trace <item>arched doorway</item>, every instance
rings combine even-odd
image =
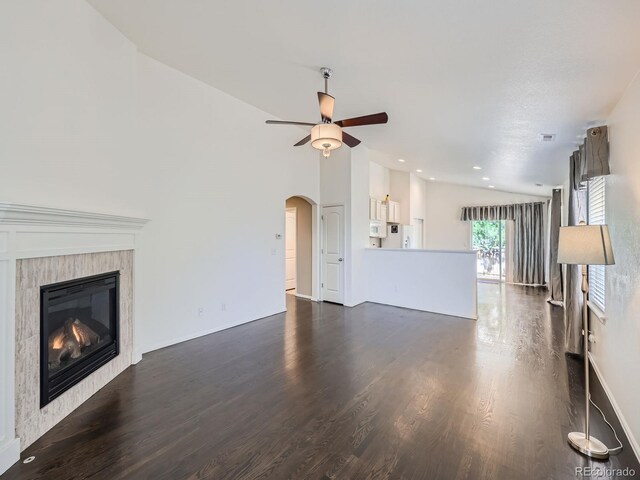
[[[305,198],[300,196],[292,196],[286,200],[285,211],[285,288],[286,293],[309,299],[315,299],[316,295],[315,291],[316,287],[314,279],[315,271],[314,253],[317,244],[315,239],[316,229],[314,225],[316,218],[315,205]]]

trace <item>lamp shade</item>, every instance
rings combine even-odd
[[[333,150],[339,148],[342,144],[342,130],[338,125],[330,123],[320,123],[311,128],[311,145],[315,148],[321,150]]]
[[[580,225],[576,226],[561,227],[559,232],[558,263],[563,264],[592,265],[613,265],[615,262],[607,225]]]

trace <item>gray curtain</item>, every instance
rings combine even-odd
[[[581,180],[585,181],[591,178],[610,174],[609,157],[608,130],[607,126],[601,126],[588,129],[584,150],[585,155],[582,175]]]
[[[492,206],[477,206],[463,207],[461,213],[461,220],[464,221],[491,220],[514,220],[514,205],[494,205]]]
[[[519,204],[514,205],[514,250],[513,260],[514,264],[513,279],[515,283],[531,285],[545,285],[545,257],[544,216],[545,202],[535,202],[535,203]]]
[[[550,237],[549,244],[549,280],[548,284],[549,290],[549,296],[547,300],[549,303],[560,306],[563,305],[563,286],[562,267],[557,261],[558,253],[559,231],[561,225],[562,189],[554,189],[552,195],[549,228],[549,233]]]
[[[583,299],[581,289],[581,265],[566,265],[565,313],[565,348],[569,353],[582,354],[582,313]],[[568,215],[568,226],[578,225],[581,220],[587,220],[587,205],[586,188],[582,182],[582,178],[585,172],[585,149],[582,145],[579,150],[574,152],[570,159],[570,181]]]
[[[570,185],[568,225],[578,225],[581,220],[588,221],[586,183],[590,178],[610,174],[609,155],[608,132],[607,126],[600,126],[589,129],[584,143],[570,156]],[[575,354],[583,354],[582,335],[582,318],[583,296],[581,290],[581,265],[566,265],[565,311],[565,345],[567,352]]]

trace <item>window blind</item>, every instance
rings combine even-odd
[[[591,178],[588,182],[588,223],[591,225],[605,224],[605,176]],[[605,265],[588,266],[589,288],[589,300],[603,311],[605,310]]]

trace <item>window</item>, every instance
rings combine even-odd
[[[505,220],[482,220],[472,222],[472,248],[477,251],[478,256],[477,261],[477,274],[479,278],[484,279],[503,281],[505,280]]]
[[[605,177],[601,176],[590,179],[588,183],[588,224],[593,225],[605,224]],[[605,309],[605,266],[602,265],[588,266],[589,291],[589,300],[604,312]]]

